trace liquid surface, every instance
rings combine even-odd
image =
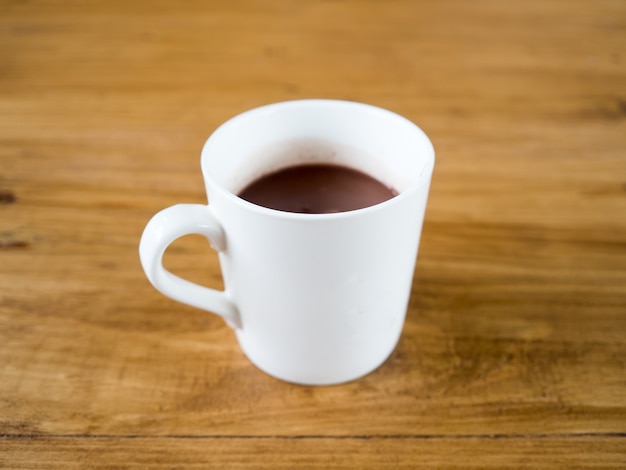
[[[347,167],[330,164],[308,164],[285,168],[263,176],[254,181],[239,193],[239,197],[258,205],[277,210],[300,213],[322,214],[349,211],[364,208],[386,201],[397,195],[398,192],[365,173]]]

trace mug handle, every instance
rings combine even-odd
[[[139,246],[139,253],[142,266],[147,278],[154,287],[163,294],[177,301],[218,314],[233,328],[241,328],[240,316],[236,307],[225,292],[202,286],[180,278],[164,268],[162,263],[162,259],[166,249],[173,241],[187,234],[199,234],[205,236],[216,251],[221,252],[226,249],[226,239],[223,229],[207,205],[195,204],[177,204],[161,211],[154,215],[144,229]]]

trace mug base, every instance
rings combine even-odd
[[[258,369],[262,372],[271,377],[289,383],[304,386],[331,386],[344,384],[358,380],[374,372],[384,364],[389,358],[395,349],[395,347],[380,360],[371,365],[350,371],[349,373],[345,372],[341,373],[338,372],[331,375],[321,374],[323,373],[310,374],[300,372],[292,373],[286,373],[286,371],[276,371],[265,366],[252,358],[243,345],[241,345],[242,350],[247,359]]]

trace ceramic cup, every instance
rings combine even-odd
[[[145,227],[138,251],[147,279],[163,294],[181,302],[218,314],[234,329],[241,348],[250,361],[266,373],[285,381],[310,385],[336,384],[359,378],[380,366],[395,348],[401,334],[407,308],[434,161],[434,150],[427,136],[412,122],[387,110],[360,103],[334,100],[300,100],[273,104],[250,110],[227,121],[212,134],[202,149],[201,163],[209,204],[177,204],[156,214]],[[262,174],[288,165],[322,161],[347,165],[363,171],[396,189],[400,194],[386,202],[353,211],[328,214],[306,214],[278,211],[247,202],[236,195],[244,186]],[[192,233],[204,235],[218,252],[225,288],[223,292],[191,283],[164,269],[161,258],[169,244],[179,237]],[[318,152],[297,150],[303,142],[320,142]]]

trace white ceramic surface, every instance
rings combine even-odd
[[[353,380],[376,369],[389,356],[398,342],[405,318],[434,161],[434,150],[427,136],[411,122],[394,113],[365,104],[332,100],[304,100],[273,104],[248,111],[226,122],[213,133],[203,148],[201,162],[209,204],[178,204],[157,213],[146,226],[140,244],[140,261],[149,280],[161,293],[177,300],[221,315],[234,329],[244,353],[261,370],[286,381],[312,385],[333,384]],[[357,167],[397,189],[401,193],[389,201],[360,210],[330,214],[301,214],[276,211],[248,203],[235,195],[250,181],[265,172],[290,164],[321,159]],[[190,232],[205,235],[219,254],[226,291],[217,291],[185,281],[164,269],[161,258],[170,242]],[[325,142],[330,151],[321,154],[296,151],[303,142]]]

